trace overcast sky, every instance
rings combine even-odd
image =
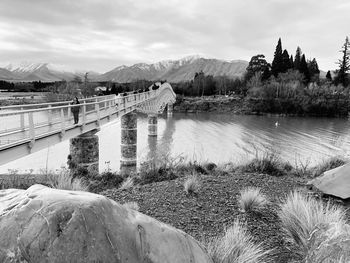
[[[104,72],[122,64],[129,65],[140,62],[147,63],[170,59],[177,59],[190,55],[198,54],[206,57],[230,60],[238,59],[249,60],[253,55],[264,54],[269,62],[271,62],[278,38],[281,37],[283,45],[293,56],[298,45],[307,58],[316,58],[322,71],[337,68],[335,62],[342,56],[339,52],[347,34],[350,38],[350,0],[166,0],[0,0],[0,65],[12,62],[17,63],[22,61],[47,62],[66,65],[72,68]]]

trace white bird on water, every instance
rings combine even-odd
[[[276,120],[275,126],[278,127],[279,126],[279,122],[277,121]]]

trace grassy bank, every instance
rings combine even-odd
[[[107,171],[96,176],[81,168],[71,173],[67,170],[58,176],[48,173],[43,176],[48,186],[56,188],[87,190],[104,195],[123,204],[128,208],[137,210],[180,229],[193,236],[206,246],[215,263],[234,262],[305,262],[306,258],[309,262],[347,262],[340,259],[348,260],[350,255],[346,254],[347,245],[350,240],[350,233],[348,223],[349,218],[344,212],[345,205],[332,198],[325,199],[313,192],[309,192],[305,186],[307,181],[327,170],[343,164],[345,160],[334,158],[316,167],[309,168],[301,166],[295,167],[280,160],[276,155],[266,153],[244,165],[203,163],[185,163],[180,159],[147,160],[138,173],[128,177]],[[321,256],[330,257],[328,261],[320,261]],[[320,253],[316,252],[318,248],[322,249]],[[344,230],[340,232],[334,228]]]
[[[268,99],[264,98],[259,98],[235,96],[211,95],[213,96],[195,97],[188,97],[178,96],[174,108],[175,112],[191,113],[202,112],[228,113],[229,112],[237,114],[252,114],[256,115],[273,114],[293,116],[305,116],[340,117],[347,117],[349,112],[348,103],[348,99],[342,98],[331,98],[316,99],[304,98],[300,99],[290,98],[272,98]]]

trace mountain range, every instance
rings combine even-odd
[[[170,82],[179,82],[193,79],[196,72],[203,71],[206,75],[220,76],[225,75],[229,77],[234,78],[242,76],[249,62],[241,60],[226,61],[217,59],[210,59],[197,56],[189,56],[178,60],[167,60],[151,64],[141,63],[135,64],[131,66],[119,66],[105,73],[101,74],[91,71],[88,72],[88,77],[90,81],[112,81],[122,83],[143,79],[148,80],[166,80]],[[65,80],[70,81],[77,77],[84,77],[85,71],[75,71],[66,67],[49,63],[37,63],[23,62],[19,64],[10,64],[0,69],[0,80],[19,82],[25,82],[36,81],[49,82]]]

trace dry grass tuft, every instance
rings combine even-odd
[[[83,182],[82,179],[78,178],[73,179],[68,169],[66,169],[62,168],[58,173],[52,172],[48,172],[43,175],[46,177],[46,181],[49,186],[53,188],[65,190],[82,191],[88,191],[88,185]]]
[[[124,180],[119,189],[123,190],[124,189],[128,189],[133,187],[134,185],[134,178],[130,176],[131,177],[129,177],[125,180]]]
[[[245,225],[238,220],[235,220],[234,224],[229,228],[227,228],[223,236],[214,239],[208,244],[207,249],[209,254],[212,258],[214,263],[255,263],[266,262],[267,258],[267,254],[272,251],[265,250],[261,244],[255,244],[252,237],[249,233]]]
[[[137,202],[126,202],[128,203],[124,203],[123,206],[126,208],[131,209],[137,211],[139,211],[139,206]]]
[[[240,196],[238,202],[240,208],[245,212],[255,211],[256,212],[262,210],[266,205],[268,203],[266,198],[264,194],[262,193],[261,192],[259,188],[251,187],[246,188],[241,191],[240,192]]]
[[[332,205],[329,203],[325,204],[321,201],[317,200],[313,197],[307,196],[296,191],[289,194],[285,202],[281,206],[281,210],[277,213],[282,223],[282,227],[291,241],[298,247],[300,252],[299,254],[304,257],[308,254],[308,248],[310,245],[310,237],[314,230],[322,225],[337,224],[345,224],[345,214],[343,210],[337,206]]]
[[[186,193],[191,195],[194,194],[198,194],[201,187],[201,184],[199,179],[197,175],[193,174],[195,175],[191,174],[193,175],[188,176],[184,183],[184,189]]]

